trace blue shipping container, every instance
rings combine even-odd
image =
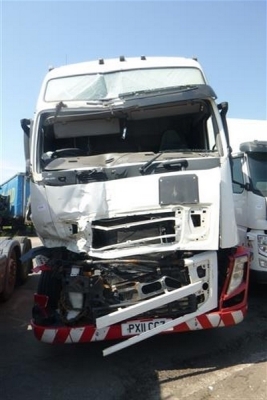
[[[9,218],[20,219],[25,217],[26,208],[30,195],[30,184],[26,177],[25,173],[18,173],[0,186],[0,194],[3,196],[7,196],[8,200],[8,206],[7,215]]]

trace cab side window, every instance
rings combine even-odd
[[[239,194],[243,192],[244,188],[242,185],[244,185],[244,180],[242,170],[242,158],[240,157],[233,159],[233,181],[232,183],[233,193],[235,193]]]

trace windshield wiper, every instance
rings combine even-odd
[[[55,114],[54,119],[56,120],[60,112],[63,107],[67,107],[68,106],[64,103],[62,102],[64,101],[60,101],[56,106],[55,110]]]
[[[118,97],[113,97],[115,98],[109,97],[111,98],[104,98],[92,100],[87,100],[86,103],[88,105],[106,105],[115,101],[118,100]]]
[[[55,109],[55,113],[53,117],[50,116],[46,118],[44,122],[44,126],[51,125],[49,124],[55,123],[62,109],[63,108],[67,108],[67,105],[62,101],[61,101],[56,105]]]
[[[141,95],[148,95],[158,93],[178,92],[182,92],[194,90],[198,88],[198,86],[194,85],[185,85],[181,86],[174,86],[158,88],[151,89],[147,89],[122,93],[117,96],[120,98],[131,97]]]
[[[160,166],[161,166],[166,169],[178,168],[182,170],[186,169],[188,166],[188,162],[186,159],[182,158],[176,159],[178,158],[172,158],[174,159],[162,161],[158,164],[157,164],[156,168]],[[145,174],[148,169],[154,161],[160,157],[163,153],[167,153],[171,151],[167,150],[166,151],[162,151],[157,154],[153,158],[148,161],[141,167],[139,169],[142,175]]]
[[[148,161],[141,167],[140,166],[139,171],[142,173],[140,174],[144,174],[150,165],[163,154],[163,152],[159,152],[158,154]]]

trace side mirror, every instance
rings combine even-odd
[[[226,115],[228,111],[228,102],[223,102],[219,104],[218,105],[218,109],[220,113],[226,137],[227,144],[230,154],[231,152],[230,144],[229,133],[226,119]]]
[[[22,119],[21,119],[20,123],[23,131],[24,133],[24,153],[26,164],[26,173],[29,174],[30,160],[30,132],[31,122],[33,122],[29,119],[24,119],[26,118]]]

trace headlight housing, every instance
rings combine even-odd
[[[243,256],[235,259],[232,275],[230,280],[229,285],[227,292],[227,296],[228,295],[235,291],[238,286],[242,283],[244,275],[245,269],[245,267],[248,261],[248,257],[247,256]]]
[[[259,235],[257,236],[258,246],[258,250],[259,254],[260,254],[267,257],[267,235]]]

